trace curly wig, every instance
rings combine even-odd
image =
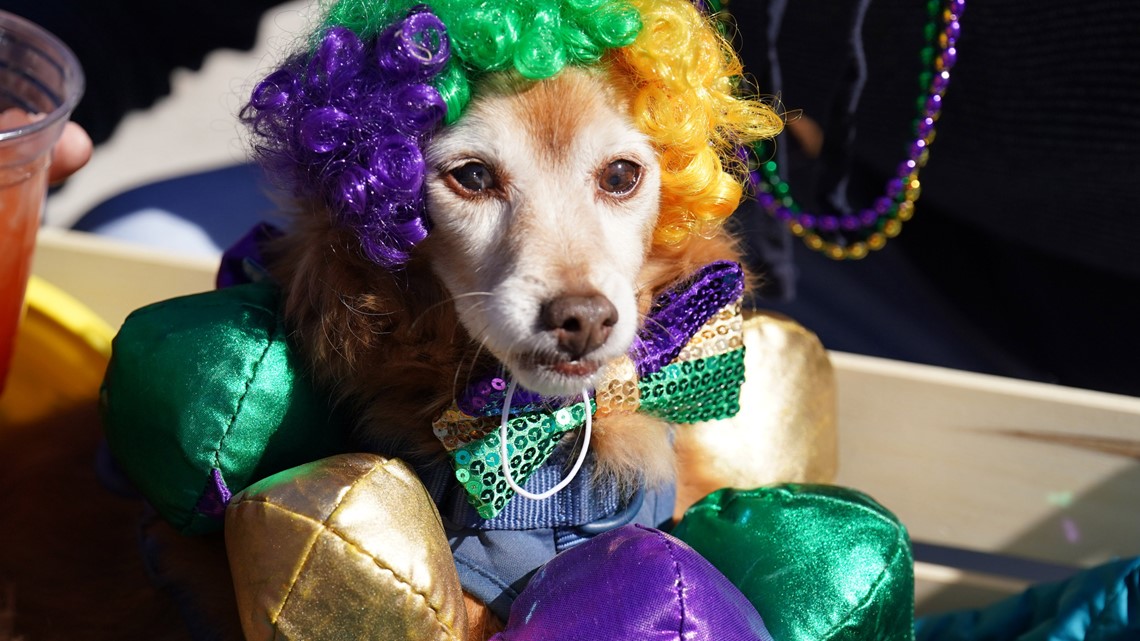
[[[686,0],[340,0],[330,5],[310,42],[259,83],[241,114],[252,132],[254,153],[272,177],[300,201],[319,204],[359,236],[364,255],[386,268],[399,268],[431,230],[424,203],[424,149],[434,133],[459,118],[471,97],[473,84],[488,73],[511,72],[533,81],[553,77],[568,65],[601,67],[627,92],[634,122],[651,139],[659,155],[662,173],[661,211],[653,241],[679,247],[693,235],[712,235],[740,203],[746,174],[735,151],[741,146],[779,133],[783,120],[761,100],[739,94],[741,66],[737,55],[710,18]]]

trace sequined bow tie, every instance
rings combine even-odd
[[[511,402],[507,424],[509,462],[513,475],[521,484],[550,457],[564,434],[583,425],[588,402],[596,418],[617,413],[641,411],[675,423],[688,423],[732,417],[738,412],[740,389],[744,375],[741,307],[744,276],[739,264],[722,260],[705,266],[690,278],[658,296],[628,354],[610,365],[590,400],[571,404],[518,388]],[[481,517],[489,519],[498,514],[514,494],[505,480],[500,453],[499,426],[509,380],[503,376],[488,376],[475,382],[433,424],[434,431],[451,456],[457,481],[465,487],[469,501]]]

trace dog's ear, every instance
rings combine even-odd
[[[333,225],[330,217],[313,212],[295,217],[293,231],[272,245],[268,251],[271,270],[285,292],[283,306],[292,337],[322,374],[335,374],[334,379],[339,380],[356,368],[360,358],[376,345],[378,336],[390,333],[404,309],[388,274],[363,258],[360,253],[359,241],[351,231]]]
[[[430,238],[414,249],[412,260],[398,270],[388,270],[364,258],[353,231],[338,227],[330,217],[315,211],[297,216],[292,231],[273,245],[267,253],[271,271],[285,291],[283,309],[292,342],[301,351],[315,383],[340,402],[364,429],[356,431],[359,438],[374,444],[400,443],[415,450],[436,451],[439,445],[430,430],[423,429],[452,399],[457,366],[474,361],[472,343],[460,325],[444,289],[422,258],[432,243]]]

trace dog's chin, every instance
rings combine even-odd
[[[523,362],[512,363],[508,366],[514,379],[520,386],[545,396],[568,397],[576,397],[581,395],[583,391],[593,389],[605,368],[605,361],[584,359],[577,361],[553,360],[546,361],[530,358]]]

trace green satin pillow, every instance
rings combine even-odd
[[[303,372],[279,317],[279,291],[272,283],[241,285],[153,304],[131,313],[116,337],[102,392],[103,414],[107,440],[117,464],[163,517],[184,533],[201,533],[220,529],[230,495],[271,474],[345,450],[344,431],[334,417],[326,397],[317,393]]]
[[[868,496],[857,491],[836,486],[787,484],[744,491],[727,489],[712,493],[689,509],[672,533],[695,549],[731,580],[758,610],[773,638],[782,641],[912,641],[914,637],[914,593],[913,560],[907,531],[895,516]]]

